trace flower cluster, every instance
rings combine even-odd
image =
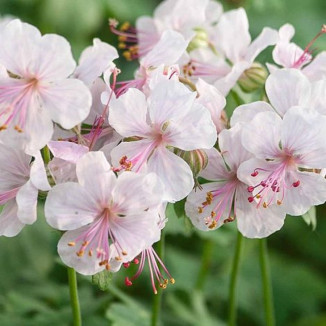
[[[115,272],[133,262],[140,265],[135,275],[125,278],[128,286],[140,275],[147,259],[149,265],[153,290],[157,293],[156,284],[163,288],[175,281],[152,246],[158,241],[169,216],[165,216],[166,205],[185,199],[185,212],[195,227],[204,231],[214,230],[226,223],[235,221],[240,232],[248,238],[265,238],[282,227],[286,215],[301,216],[314,206],[326,201],[326,56],[324,51],[313,58],[310,48],[316,38],[326,32],[325,25],[304,50],[290,41],[294,33],[294,27],[287,24],[276,30],[266,27],[256,39],[251,40],[247,16],[242,8],[225,12],[220,4],[214,1],[180,0],[165,0],[156,8],[153,17],[139,17],[135,27],[109,19],[109,27],[119,38],[119,47],[126,59],[140,61],[133,80],[120,80],[121,69],[114,62],[119,52],[112,46],[98,39],[82,52],[78,65],[73,58],[69,44],[63,37],[53,34],[41,35],[38,29],[17,19],[4,20],[0,25],[0,176],[0,204],[4,205],[0,217],[0,234],[9,237],[17,235],[25,225],[35,223],[38,198],[46,198],[44,209],[48,225],[65,232],[58,243],[58,251],[62,261],[82,274],[92,275],[104,270]],[[255,94],[255,101],[237,106],[228,117],[225,109],[228,93],[239,99],[245,94]],[[274,64],[267,63],[268,70],[254,59],[264,50],[272,45]]]

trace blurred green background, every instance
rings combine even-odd
[[[228,305],[228,285],[236,235],[235,224],[231,223],[216,232],[200,233],[192,229],[188,221],[169,210],[166,237],[165,262],[176,280],[175,285],[168,286],[164,293],[161,325],[178,326],[186,325],[197,326],[226,325]],[[28,226],[15,238],[0,238],[0,326],[54,325],[67,326],[72,324],[66,271],[56,253],[56,245],[61,234],[46,226],[41,207],[38,222],[32,226]],[[287,217],[284,228],[268,238],[277,325],[310,326],[326,326],[326,210],[324,206],[317,209],[317,227],[314,231],[299,217]],[[146,0],[0,0],[0,15],[12,15],[37,26],[44,33],[58,33],[70,40],[76,60],[83,48],[91,44],[93,36],[98,38],[116,45],[116,38],[109,32],[107,20],[110,16],[122,21],[134,22],[139,15],[150,15],[159,1]],[[132,270],[121,270],[120,274],[114,275],[108,291],[101,291],[91,283],[91,278],[79,276],[81,305],[84,325],[99,326],[107,325],[120,326],[150,326],[150,315],[153,296],[147,271],[130,289],[124,286],[123,277],[133,275]],[[252,37],[256,36],[265,25],[277,28],[287,22],[292,23],[296,29],[295,42],[304,47],[326,22],[326,0],[246,0],[222,1],[225,10],[244,5],[248,13]],[[246,239],[239,280],[239,308],[238,325],[264,325],[263,304],[258,256],[258,241]],[[136,66],[122,60],[117,63],[127,77],[131,75]],[[316,52],[326,50],[326,36],[320,38],[315,44]],[[269,52],[260,58],[270,58]]]

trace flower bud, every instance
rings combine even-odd
[[[177,155],[187,162],[191,169],[193,173],[194,177],[196,177],[200,172],[202,170],[206,167],[208,162],[208,158],[206,153],[205,151],[201,149],[190,151],[185,151],[178,149],[175,152],[176,156]]]
[[[254,62],[251,67],[243,72],[238,81],[238,82],[240,86],[244,92],[252,92],[262,87],[265,83],[268,74],[266,68],[259,63],[255,62]]]
[[[201,28],[195,28],[194,30],[196,34],[195,35],[191,41],[188,46],[187,51],[190,52],[198,48],[206,47],[209,45],[209,41],[207,31]]]

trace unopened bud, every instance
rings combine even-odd
[[[194,30],[196,34],[195,35],[191,41],[188,46],[187,51],[190,52],[198,48],[203,48],[209,46],[209,41],[207,31],[201,28],[195,28]]]
[[[206,167],[208,162],[208,158],[206,153],[205,151],[200,149],[191,151],[187,151],[179,150],[180,149],[176,150],[175,154],[179,156],[188,163],[193,173],[194,177],[195,177]]]
[[[259,63],[255,62],[254,62],[251,67],[243,72],[238,81],[239,84],[243,91],[249,93],[254,91],[262,87],[265,83],[266,79],[268,75],[266,68]]]

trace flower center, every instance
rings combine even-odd
[[[78,257],[82,257],[86,252],[91,258],[94,254],[99,261],[99,266],[105,266],[106,270],[110,270],[110,260],[113,259],[111,251],[110,246],[109,239],[110,239],[112,243],[116,253],[114,260],[121,261],[123,256],[125,256],[128,254],[122,247],[110,226],[110,220],[115,217],[109,208],[104,208],[102,214],[92,223],[89,226],[86,230],[73,241],[68,243],[68,246],[75,246],[79,243],[79,248],[76,254]]]
[[[257,177],[260,172],[264,172],[268,175],[262,181],[253,186],[249,186],[247,189],[250,194],[248,200],[250,203],[255,202],[255,199],[258,200],[257,207],[261,205],[266,208],[273,203],[277,203],[277,205],[281,205],[283,201],[285,196],[286,190],[292,187],[297,188],[300,184],[300,180],[296,179],[292,172],[296,170],[296,160],[295,156],[291,155],[288,151],[284,150],[283,154],[280,156],[281,160],[280,162],[271,162],[270,169],[256,168],[251,174],[252,177]]]

